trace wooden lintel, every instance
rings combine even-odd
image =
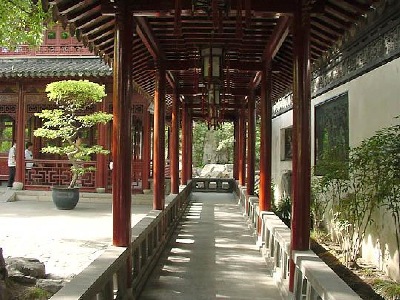
[[[286,38],[289,32],[289,27],[291,23],[291,18],[287,16],[281,16],[278,21],[264,50],[263,55],[263,59],[266,61],[271,61],[279,50],[282,44]]]
[[[287,16],[281,16],[278,21],[264,50],[263,55],[263,60],[266,62],[271,62],[274,57],[279,50],[281,46],[286,38],[289,32],[289,28],[291,23],[291,18]],[[261,80],[261,73],[257,72],[253,79],[249,83],[249,89],[253,89],[258,86]]]
[[[261,80],[261,71],[258,71],[255,75],[254,77],[249,84],[249,90],[253,90],[260,84]]]
[[[262,68],[262,62],[247,61],[243,61],[233,60],[225,63],[224,67],[222,68],[231,70],[250,71],[260,71]],[[187,70],[192,69],[196,69],[201,67],[198,61],[194,60],[165,60],[165,66],[166,70],[175,71]]]
[[[170,71],[166,71],[166,78],[172,89],[175,90],[176,88],[176,81],[173,75]]]
[[[183,87],[179,89],[180,96],[181,95],[187,96],[191,95],[192,96],[197,94],[199,92],[193,87]],[[249,94],[249,90],[245,88],[231,88],[230,90],[230,94],[237,96],[246,96]]]
[[[174,1],[145,0],[144,0],[140,0],[136,1],[132,1],[130,5],[131,10],[133,11],[134,15],[147,16],[158,16],[168,14],[172,15],[175,8],[175,4]],[[262,0],[253,0],[251,2],[250,11],[254,11],[261,12],[277,14],[293,14],[295,10],[295,0],[280,1],[282,0],[270,0],[267,4]],[[193,15],[193,5],[191,0],[181,0],[181,15],[184,16],[189,15]],[[231,8],[230,13],[233,17],[236,15],[237,6],[237,2],[233,1],[231,4]]]
[[[137,25],[136,30],[143,43],[144,43],[146,47],[155,60],[161,60],[165,59],[165,56],[160,47],[158,42],[155,37],[146,19],[142,17],[135,17],[135,21]]]
[[[223,107],[225,109],[234,110],[243,108],[243,105],[241,104],[236,104],[230,103],[232,104],[224,104]],[[195,109],[201,109],[203,108],[201,103],[188,103],[187,106],[188,108]]]
[[[166,66],[165,55],[160,46],[160,45],[152,31],[151,28],[145,18],[141,17],[135,17],[136,25],[136,31],[139,36],[149,52],[152,56],[154,60],[158,62],[162,62],[164,70],[170,70]],[[166,72],[166,78],[171,86],[171,87],[175,87],[175,79],[171,72]]]
[[[175,6],[176,5],[174,1],[142,0],[139,0],[131,3],[130,5],[130,9],[135,16],[174,16]],[[284,15],[293,15],[295,8],[295,1],[291,0],[289,1],[271,0],[266,6],[265,1],[259,0],[253,0],[248,10],[252,12],[255,16],[260,13],[275,15],[273,14]],[[100,0],[102,15],[115,15],[116,10],[115,3],[113,3],[109,0]],[[195,13],[191,0],[181,0],[181,16],[191,16]],[[327,0],[317,0],[313,5],[310,11],[311,15],[320,14],[324,12]],[[236,16],[237,12],[237,2],[233,2],[231,5],[231,9],[229,13],[232,16]],[[48,1],[50,4],[56,1]]]

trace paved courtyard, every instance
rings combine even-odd
[[[104,251],[112,242],[112,206],[110,200],[95,202],[86,202],[80,201],[74,210],[57,210],[51,201],[41,201],[21,200],[23,201],[7,202],[0,201],[0,246],[3,250],[3,257],[25,257],[36,258],[45,263],[47,273],[55,277],[70,278],[80,272]],[[151,205],[132,205],[132,226],[145,216],[150,209]]]

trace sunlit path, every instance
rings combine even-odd
[[[233,194],[201,193],[193,193],[191,204],[186,215],[177,229],[171,241],[149,279],[140,299],[281,299],[258,249],[255,245],[255,241],[237,204]]]

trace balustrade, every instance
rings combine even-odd
[[[32,169],[26,170],[25,177],[25,185],[27,189],[45,189],[55,185],[61,185],[68,186],[71,180],[71,173],[70,169],[71,165],[71,162],[64,160],[41,160],[33,160],[34,165]],[[89,172],[80,177],[78,183],[82,190],[90,191],[94,191],[96,186],[95,177],[95,172]],[[84,167],[96,167],[96,162],[94,161],[84,162]]]
[[[245,187],[236,186],[236,193],[239,198],[239,202],[254,230],[254,234],[258,237],[257,243],[265,259],[268,269],[280,290],[284,299],[288,298],[298,300],[306,299],[323,300],[361,299],[350,287],[311,250],[305,251],[291,251],[290,247],[291,235],[290,229],[280,218],[270,211],[259,211],[258,198],[254,196],[247,196]],[[295,274],[294,291],[292,295],[288,290],[289,280],[289,263],[291,257],[295,264]]]
[[[51,298],[52,300],[75,299],[87,300],[98,299],[108,300],[115,299],[129,299],[133,296],[136,300],[146,281],[180,219],[187,207],[191,190],[190,182],[178,195],[171,195],[166,198],[166,206],[163,211],[157,210],[152,211],[132,228],[132,244],[128,247],[110,247],[84,270],[76,276]],[[130,289],[127,285],[127,278],[131,278],[133,282]],[[133,264],[130,270],[130,260]]]
[[[256,233],[258,225],[261,233],[258,242],[267,263],[267,267],[281,291],[282,297],[299,300],[304,299],[326,300],[353,299],[360,299],[356,293],[342,280],[312,251],[290,251],[290,230],[273,212],[265,211],[259,211],[257,197],[247,197],[245,187],[238,187],[235,180],[231,179],[195,178],[186,186],[182,186],[179,195],[169,195],[166,199],[166,208],[162,211],[152,211],[132,228],[132,244],[128,247],[110,247],[86,269],[75,277],[50,299],[124,299],[130,297],[137,298],[170,237],[173,233],[189,202],[191,191],[230,191],[230,188],[234,189],[245,212]],[[295,261],[295,278],[293,294],[288,291],[289,265],[290,257]],[[128,288],[127,282],[128,278],[132,280],[131,288]]]
[[[32,169],[26,170],[25,177],[25,189],[45,190],[55,185],[69,185],[71,178],[70,168],[71,164],[68,160],[55,160],[35,159],[31,161],[34,165]],[[143,160],[132,160],[132,174],[131,178],[132,182],[132,192],[142,192],[142,180]],[[94,192],[97,186],[95,172],[89,172],[79,178],[78,183],[82,190],[83,191]],[[7,157],[0,157],[0,180],[7,181],[8,177]],[[112,180],[112,171],[108,168],[106,172],[107,180],[107,190],[111,190]],[[170,177],[170,170],[169,161],[166,161],[165,172],[166,177]],[[86,166],[91,166],[96,167],[96,161],[90,161],[83,164]]]

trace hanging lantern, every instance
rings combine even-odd
[[[215,48],[211,47],[209,48],[205,48],[201,50],[202,62],[202,75],[205,82],[218,82],[221,80],[222,56],[223,51],[222,48]]]
[[[217,129],[219,124],[220,118],[221,90],[221,86],[223,82],[222,75],[222,64],[223,48],[217,48],[209,47],[201,50],[202,64],[202,74],[205,90],[206,99],[208,107],[207,109],[208,115],[207,114],[208,125],[209,129],[211,127]]]
[[[208,94],[208,101],[209,105],[219,106],[220,104],[220,88],[218,84],[215,84],[213,83],[209,85]]]

